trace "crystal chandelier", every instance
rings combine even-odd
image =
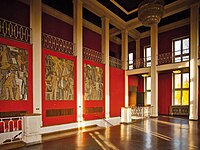
[[[160,21],[164,13],[164,1],[162,0],[145,0],[141,2],[138,7],[138,18],[140,22],[141,20],[141,23],[145,26],[149,27],[155,24],[158,24]]]

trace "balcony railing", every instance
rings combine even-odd
[[[22,131],[23,117],[10,117],[6,118],[0,118],[0,145],[2,144],[9,143],[17,141],[21,141],[22,139]]]
[[[102,53],[99,52],[85,47],[83,47],[83,58],[87,60],[90,60],[95,62],[102,63]]]
[[[189,61],[189,50],[185,50],[185,51],[182,52],[182,51],[171,52],[159,54],[158,57],[158,65],[167,64],[181,62]],[[184,52],[186,53],[183,53]],[[182,53],[184,54],[181,54]]]
[[[122,69],[122,61],[121,60],[114,57],[109,56],[111,57],[109,57],[109,62],[110,66],[117,68]]]
[[[63,53],[71,55],[75,55],[74,46],[74,44],[73,43],[57,37],[44,33],[42,33],[42,47],[48,49]]]
[[[128,68],[129,70],[142,68],[146,68],[151,66],[151,61],[150,60],[152,59],[148,58],[140,58],[136,59],[132,60],[134,61],[129,61],[129,65]]]
[[[24,42],[28,43],[32,42],[30,41],[31,37],[31,29],[25,26],[15,23],[11,21],[10,21],[0,18],[0,36],[5,37],[3,38],[8,38]]]

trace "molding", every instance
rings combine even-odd
[[[42,6],[42,11],[47,14],[52,16],[58,19],[71,25],[73,25],[73,19],[70,17],[64,14],[49,6],[43,3]]]
[[[171,70],[184,68],[189,67],[189,61],[185,62],[175,63],[169,64],[159,65],[156,67],[157,71],[162,71]]]
[[[110,0],[112,3],[122,11],[125,13],[127,14],[125,15],[128,15],[137,11],[138,11],[138,8],[135,9],[130,11],[129,12],[120,5],[114,0]]]
[[[111,41],[115,43],[116,44],[121,45],[122,41],[121,39],[115,36],[113,37],[111,37],[110,40]]]
[[[111,37],[113,37],[121,33],[121,30],[120,30],[116,28],[113,28],[109,30],[110,36]]]
[[[83,6],[92,12],[100,17],[105,17],[109,18],[111,24],[113,24],[113,25],[121,30],[125,29],[126,25],[126,22],[123,20],[118,16],[111,11],[106,8],[106,7],[101,4],[96,0],[83,0],[84,3]]]
[[[134,75],[147,73],[150,74],[151,70],[151,68],[142,68],[138,69],[128,70],[126,71],[127,75]]]
[[[171,30],[184,26],[189,24],[190,23],[190,19],[188,18],[181,20],[167,25],[160,27],[159,26],[158,32],[161,33]],[[140,37],[141,35],[141,38],[144,38],[150,36],[150,31],[145,31],[147,32],[141,33]]]

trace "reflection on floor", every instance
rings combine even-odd
[[[127,125],[123,124],[102,129],[94,130],[86,132],[81,132],[61,139],[45,142],[41,144],[29,146],[18,148],[20,150],[103,150],[111,149],[114,150],[158,150],[181,150],[196,149],[200,149],[200,121],[189,121],[188,119],[180,118],[167,117],[159,116],[161,117],[147,119],[143,121],[137,122],[132,123]]]

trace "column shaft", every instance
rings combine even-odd
[[[158,115],[158,74],[156,69],[157,61],[158,45],[158,27],[157,25],[153,25],[151,28],[151,103],[153,107],[152,110],[152,115],[153,117],[157,117]]]
[[[82,37],[83,32],[82,25],[82,1],[80,0],[73,0],[74,7],[73,18],[74,22],[73,27],[74,27],[73,32],[73,38],[75,45],[75,49],[77,57],[77,121],[82,121],[83,119],[83,52],[82,41],[83,41]]]
[[[198,53],[199,31],[199,8],[198,4],[195,4],[191,6],[190,21],[190,110],[189,119],[194,120],[198,120]]]
[[[109,82],[110,84],[109,76],[110,78],[109,73],[110,73],[109,60],[109,19],[105,17],[103,18],[102,19],[102,49],[103,59],[102,57],[104,64],[105,62],[105,117],[108,118],[110,117],[110,94],[109,89],[110,91],[110,87]]]
[[[42,17],[41,19],[42,11],[42,4],[41,0],[31,0],[30,3],[30,26],[32,29],[32,36],[31,40],[33,47],[32,45],[33,51],[33,113],[37,113],[40,114],[42,113],[42,85],[42,68],[41,70],[42,64],[42,43],[41,45],[42,38],[41,40],[42,34]]]

